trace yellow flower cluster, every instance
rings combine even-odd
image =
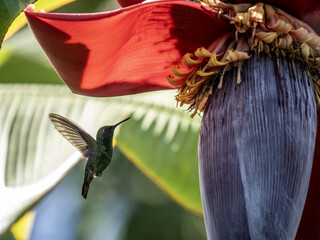
[[[190,104],[189,110],[193,110],[191,117],[200,112],[204,111],[207,100],[212,91],[222,88],[224,73],[234,67],[238,67],[237,84],[241,84],[241,68],[243,61],[248,59],[254,54],[266,53],[271,57],[276,58],[279,70],[279,57],[285,57],[292,61],[296,60],[304,65],[312,77],[314,83],[315,95],[318,106],[320,106],[320,82],[319,78],[320,74],[320,38],[313,30],[310,26],[277,8],[267,4],[259,3],[255,5],[245,4],[228,4],[215,0],[205,0],[200,3],[211,8],[227,19],[235,26],[235,30],[224,35],[217,39],[212,45],[207,48],[201,47],[194,52],[185,54],[182,60],[182,68],[179,66],[174,66],[172,70],[174,76],[168,76],[167,81],[179,90],[176,99],[180,103],[180,107],[184,104]]]

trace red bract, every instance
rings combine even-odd
[[[25,12],[30,26],[41,46],[59,75],[73,92],[90,96],[113,96],[131,94],[142,92],[173,88],[166,80],[166,76],[171,72],[171,67],[177,64],[185,53],[193,51],[202,46],[207,47],[219,36],[233,28],[229,24],[218,18],[216,12],[197,3],[184,1],[159,1],[150,3],[140,4],[110,12],[91,14],[67,14],[35,13],[26,9]],[[264,2],[277,5],[303,19],[312,26],[316,26],[320,15],[320,4],[315,1],[295,1],[293,5],[289,0],[280,1],[268,0]],[[126,6],[133,3],[129,1],[123,1],[119,4]],[[241,0],[233,2],[247,2]],[[259,2],[251,0],[252,3]]]
[[[166,80],[166,76],[170,73],[173,66],[179,63],[184,54],[202,46],[208,46],[218,37],[231,29],[230,25],[218,18],[216,13],[196,3],[181,1],[166,1],[141,4],[105,13],[89,14],[63,14],[37,13],[25,11],[30,26],[39,43],[59,75],[74,93],[92,96],[115,96],[157,90],[174,88]]]

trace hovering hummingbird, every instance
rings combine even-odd
[[[111,161],[113,150],[112,141],[115,128],[120,124],[130,119],[130,117],[125,119],[114,125],[109,125],[101,127],[98,131],[96,136],[96,140],[90,135],[74,123],[67,119],[57,114],[51,113],[50,112],[49,117],[55,128],[74,146],[82,153],[83,157],[88,160],[85,169],[84,180],[82,188],[82,195],[84,199],[86,199],[90,184],[94,177],[100,177],[102,173],[107,167]]]

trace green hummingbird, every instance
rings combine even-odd
[[[96,136],[96,140],[89,134],[74,123],[67,119],[57,114],[51,113],[50,112],[49,117],[55,128],[75,147],[82,153],[83,157],[88,160],[85,169],[84,180],[82,188],[82,197],[86,199],[90,184],[94,177],[100,177],[111,161],[113,150],[112,141],[115,128],[120,124],[130,119],[130,117],[125,119],[114,125],[109,125],[101,127],[98,131]]]

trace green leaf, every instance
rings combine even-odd
[[[200,124],[199,118],[191,119],[184,111],[175,108],[174,95],[175,92],[170,91],[165,93],[141,97],[133,97],[124,107],[135,109],[133,116],[134,121],[128,121],[126,128],[121,129],[117,139],[118,145],[128,158],[134,162],[139,168],[175,200],[188,209],[200,214],[202,213],[198,176],[197,149],[198,135]]]
[[[20,216],[37,202],[60,181],[71,168],[78,162],[80,157],[78,153],[73,154],[73,149],[69,146],[61,142],[60,136],[55,133],[54,129],[49,126],[48,113],[55,110],[60,109],[59,105],[60,101],[50,94],[52,87],[45,87],[39,88],[31,85],[28,87],[29,91],[24,91],[24,87],[16,85],[9,86],[1,85],[0,96],[0,174],[0,190],[1,194],[0,203],[0,235],[4,233]],[[77,109],[76,103],[74,108]]]
[[[31,3],[35,2],[35,0],[9,0],[11,1],[5,0],[0,0],[0,47],[3,40],[4,36],[8,29],[8,28],[12,22],[27,5]]]
[[[74,95],[65,86],[57,85],[36,85],[29,84],[27,88],[23,85],[15,84],[1,84],[0,93],[0,190],[1,194],[0,203],[0,235],[20,216],[37,202],[60,181],[73,166],[78,163],[80,155],[53,127],[47,116],[51,112],[58,113],[76,122],[94,136],[99,127],[117,122],[128,116],[132,116],[131,120],[120,126],[116,133],[116,138],[119,146],[130,159],[145,173],[149,176],[166,192],[185,207],[199,213],[201,209],[201,205],[198,182],[197,156],[196,152],[199,120],[192,119],[184,112],[175,108],[174,91],[171,91],[105,99],[101,98],[90,98]]]
[[[27,6],[27,5],[35,2],[37,0],[0,0],[0,49],[3,40],[8,30],[8,35],[5,37],[7,38],[14,34],[17,31],[26,24],[26,20],[24,14],[20,14]],[[36,4],[37,9],[44,8],[47,12],[60,7],[75,0],[54,0],[56,1],[49,0],[39,0]],[[9,30],[9,26],[12,25]],[[15,17],[17,19],[14,21]]]
[[[35,4],[36,10],[35,8],[36,11],[42,9],[43,9],[47,12],[51,11],[69,3],[74,1],[76,0],[53,0],[55,1],[49,0],[38,0]],[[8,30],[5,37],[5,40],[12,36],[15,33],[20,29],[27,23],[26,18],[24,14],[19,14],[14,20]]]
[[[26,84],[35,83],[58,84],[62,84],[62,82],[52,67],[48,66],[44,64],[40,64],[36,59],[29,58],[28,61],[25,56],[8,51],[3,51],[0,55],[0,83],[28,83]],[[19,69],[19,71],[16,70]]]

